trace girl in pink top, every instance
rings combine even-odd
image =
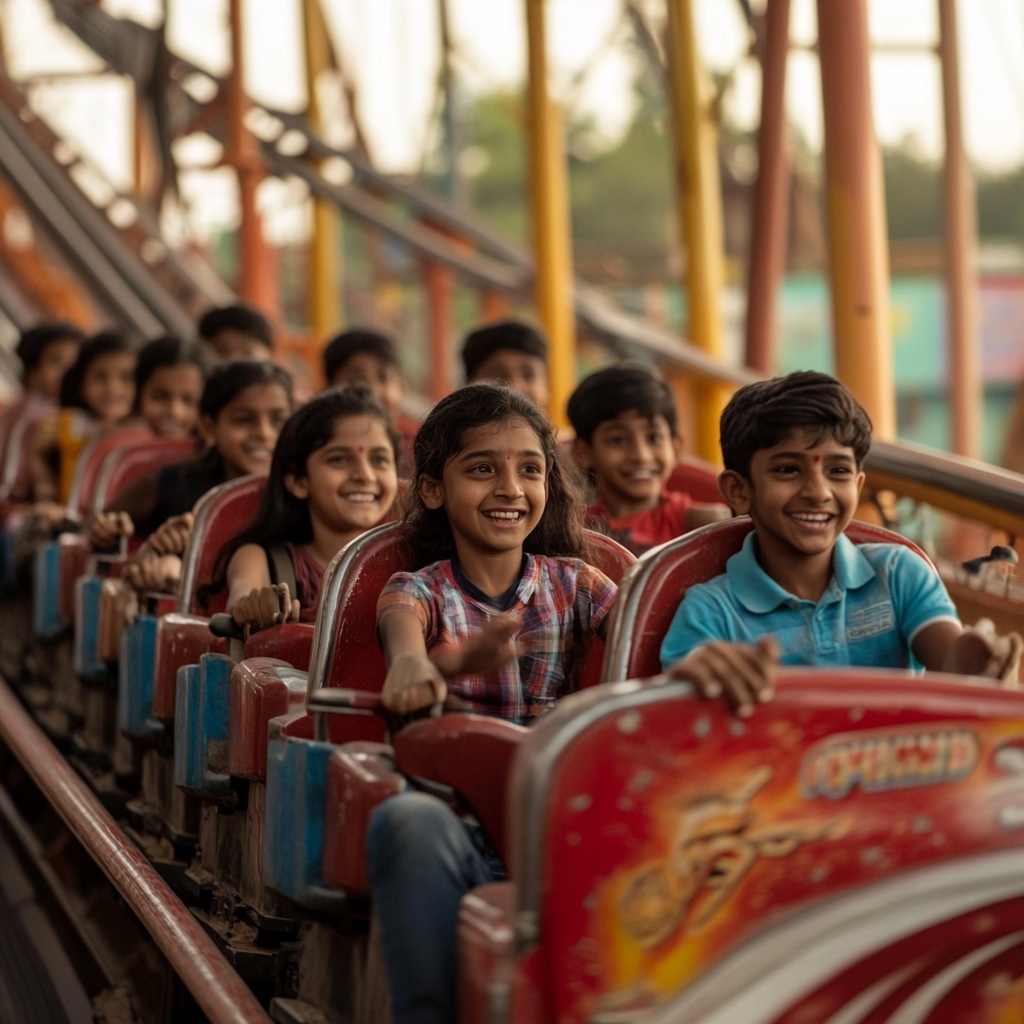
[[[367,387],[359,385],[330,390],[317,396],[291,416],[277,441],[264,498],[254,523],[226,549],[222,557],[229,592],[227,609],[239,624],[262,628],[284,621],[314,621],[325,567],[346,544],[367,530],[389,519],[398,484],[396,467],[400,438],[387,412]],[[297,593],[290,593],[279,569],[282,558],[290,559]]]

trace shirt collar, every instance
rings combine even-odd
[[[745,539],[741,550],[727,561],[726,573],[731,590],[745,609],[754,614],[765,614],[797,599],[769,576],[758,563],[756,555],[756,531],[752,530]],[[875,570],[853,542],[843,535],[838,538],[833,551],[833,578],[823,598],[829,598],[841,591],[857,589],[876,576]]]

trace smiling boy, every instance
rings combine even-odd
[[[801,372],[744,387],[734,396],[721,417],[721,440],[725,470],[718,481],[724,498],[736,513],[749,515],[755,524],[741,551],[728,560],[726,573],[688,590],[661,648],[662,665],[678,677],[691,679],[706,697],[722,693],[740,713],[749,713],[756,701],[769,698],[776,664],[907,668],[919,665],[927,669],[1006,678],[1014,676],[1022,645],[1019,636],[997,637],[985,626],[965,631],[937,572],[913,550],[902,544],[855,544],[843,535],[856,510],[865,478],[862,467],[871,443],[871,420],[844,385],[823,373]]]
[[[602,530],[637,556],[690,530],[725,517],[727,510],[718,504],[695,504],[689,494],[665,489],[682,451],[675,400],[669,385],[644,365],[627,363],[606,368],[587,377],[577,388],[568,402],[568,416],[576,434],[573,452],[581,468],[591,477],[600,500],[588,509],[588,522]]]

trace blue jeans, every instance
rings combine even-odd
[[[385,801],[373,811],[369,824],[367,845],[370,893],[379,922],[385,970],[391,997],[394,1024],[454,1024],[457,1020],[457,924],[461,898],[472,888],[492,882],[502,874],[500,862],[488,852],[479,831],[462,822],[447,805],[435,797],[419,792],[404,792]]]

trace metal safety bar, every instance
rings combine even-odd
[[[0,681],[0,737],[145,927],[212,1024],[270,1024],[269,1017],[196,920],[41,731],[4,681]]]

